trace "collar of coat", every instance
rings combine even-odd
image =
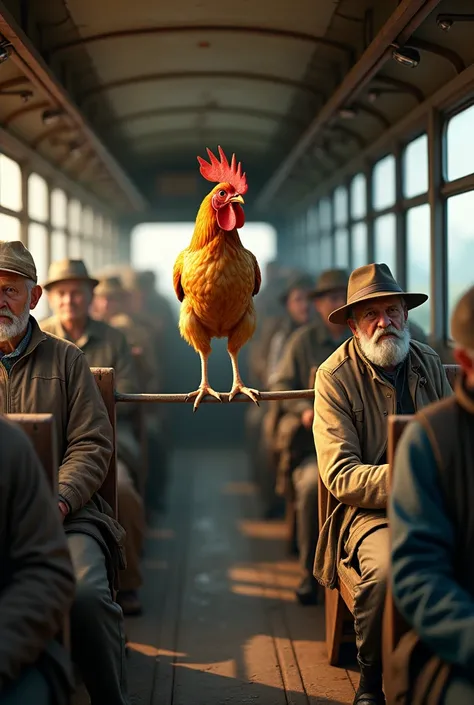
[[[82,349],[87,344],[89,340],[95,338],[100,340],[102,336],[100,334],[99,329],[100,323],[90,317],[87,319],[83,334],[81,336],[77,341],[73,341],[68,337],[67,333],[61,323],[59,317],[55,316],[54,319],[54,334],[61,338],[74,343],[78,348]]]

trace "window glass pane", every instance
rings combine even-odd
[[[474,172],[474,132],[473,128],[474,120],[474,105],[449,119],[446,136],[447,174],[447,180],[453,180]]]
[[[51,238],[51,261],[55,261],[62,260],[67,258],[67,239],[65,231],[53,231]]]
[[[28,230],[28,248],[32,255],[37,269],[38,283],[41,284],[46,281],[48,270],[48,239],[47,230],[45,226],[35,223],[30,223]],[[43,294],[37,306],[32,313],[35,318],[40,321],[49,315],[49,308],[46,295]]]
[[[18,218],[4,214],[0,213],[0,239],[9,241],[21,239],[20,228],[20,222]]]
[[[472,224],[474,209],[474,191],[448,198],[447,218],[448,250],[447,256],[448,262],[448,318],[447,325],[448,337],[450,330],[450,320],[453,308],[460,296],[470,287],[474,284],[474,272],[473,268],[474,254],[474,231]]]
[[[67,223],[67,198],[65,193],[59,189],[53,189],[51,196],[51,215],[52,225],[57,228],[62,229],[66,227]]]
[[[329,199],[325,198],[320,201],[319,208],[319,219],[320,229],[329,229],[331,226],[331,204]]]
[[[321,239],[320,243],[321,263],[321,270],[327,269],[332,266],[331,238],[330,234],[325,234]]]
[[[355,224],[352,228],[352,269],[355,269],[368,263],[367,246],[367,226],[365,222]]]
[[[366,178],[364,174],[360,173],[353,178],[351,185],[351,215],[352,219],[356,219],[363,218],[366,214]]]
[[[68,257],[71,259],[81,259],[82,257],[81,239],[77,236],[70,236],[68,246],[69,244],[68,251]]]
[[[403,165],[403,195],[407,198],[411,198],[428,191],[428,144],[427,135],[423,134],[418,138],[407,145],[404,152],[402,161]]]
[[[348,218],[348,196],[347,191],[345,187],[338,187],[334,194],[334,221],[335,225],[346,225]]]
[[[91,238],[83,241],[83,253],[82,258],[84,261],[89,272],[93,272],[96,265],[94,258],[94,244]]]
[[[318,230],[318,213],[317,208],[309,208],[307,221],[308,233],[308,240],[311,241],[316,238]],[[97,221],[102,220],[98,216]]]
[[[16,162],[0,153],[0,205],[15,211],[20,211],[22,207],[21,178],[21,171],[20,167]]]
[[[337,267],[344,268],[348,267],[348,231],[344,228],[340,228],[335,231],[335,266]]]
[[[33,172],[28,179],[28,213],[31,218],[43,222],[47,221],[48,217],[48,200],[49,196],[47,183],[43,178]]]
[[[408,291],[430,294],[430,207],[428,203],[408,210],[406,217],[407,247],[407,283]],[[409,317],[421,326],[427,335],[430,330],[430,299],[426,303],[410,312]]]
[[[377,218],[374,222],[374,231],[375,261],[378,263],[385,263],[389,268],[395,278],[397,277],[396,268],[396,219],[394,214],[392,213]]]
[[[83,210],[82,230],[82,234],[87,237],[93,235],[94,225],[94,215],[92,209],[86,206]]]
[[[69,201],[68,207],[69,229],[72,233],[76,234],[80,233],[81,229],[81,206],[80,202],[74,199],[74,200]]]
[[[373,206],[375,210],[380,210],[392,206],[395,202],[396,191],[395,184],[395,159],[393,155],[389,155],[376,163],[373,170]]]

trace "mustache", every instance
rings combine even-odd
[[[0,309],[0,316],[9,318],[9,319],[13,321],[15,320],[15,316],[7,309]]]
[[[372,339],[373,342],[377,342],[379,339],[385,335],[391,334],[395,336],[400,339],[403,339],[404,335],[403,331],[398,330],[398,329],[391,325],[390,325],[385,328],[378,328],[374,333]]]

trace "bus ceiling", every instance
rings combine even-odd
[[[172,3],[116,0],[113,6],[88,0],[53,0],[49,3],[0,0],[0,149],[60,185],[74,183],[121,216],[133,220],[181,218],[191,220],[205,188],[198,174],[196,156],[219,144],[242,160],[249,179],[248,214],[275,218],[311,196],[318,187],[354,161],[365,157],[407,114],[414,113],[447,83],[459,79],[473,59],[473,44],[466,23],[469,2],[441,0],[346,0],[337,4],[330,0],[268,0],[253,4],[251,14],[238,3],[182,0]]]

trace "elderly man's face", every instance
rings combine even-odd
[[[119,295],[111,294],[104,295],[94,295],[93,308],[94,315],[101,320],[107,321],[116,315],[122,313],[124,310],[123,297]]]
[[[314,301],[314,305],[324,322],[326,322],[330,313],[336,309],[345,305],[346,301],[346,289],[342,288],[334,290],[328,292],[322,296],[317,297]]]
[[[51,307],[62,323],[69,324],[79,324],[85,321],[88,315],[89,309],[92,302],[93,292],[92,286],[87,282],[76,280],[60,282],[53,285],[48,292],[48,297]]]
[[[362,351],[371,362],[382,367],[390,368],[395,366],[404,360],[408,353],[409,349],[410,334],[408,328],[406,307],[401,297],[387,297],[377,298],[355,305],[353,312],[353,318],[349,319],[348,323],[353,333],[359,341]]]
[[[40,286],[36,285],[30,288],[25,277],[7,272],[0,271],[0,343],[15,338],[23,333],[27,327],[30,310],[35,308],[41,296],[42,291]]]

